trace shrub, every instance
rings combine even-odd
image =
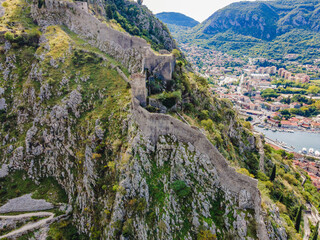
[[[299,182],[298,181],[294,176],[288,173],[289,174],[284,174],[283,178],[288,181],[288,183],[295,185],[298,185]]]
[[[237,172],[248,176],[254,178],[254,175],[249,173],[249,171],[248,170],[244,168],[239,168],[241,169],[237,169]]]
[[[181,93],[180,91],[177,91],[173,92],[168,92],[170,93],[165,92],[159,95],[159,99],[164,105],[165,106],[170,109],[171,108],[180,100],[181,100]]]
[[[4,35],[5,39],[11,42],[13,42],[15,38],[13,33],[9,32],[6,32]]]
[[[172,188],[179,198],[184,198],[188,196],[191,192],[191,188],[187,186],[187,185],[184,181],[178,180],[176,181],[171,184],[171,188]]]
[[[259,171],[258,170],[257,177],[258,179],[262,181],[268,181],[269,179],[263,172]]]
[[[205,129],[206,130],[210,132],[212,132],[214,129],[214,124],[212,120],[210,119],[206,119],[208,120],[203,120],[202,119],[201,124]]]
[[[133,220],[131,219],[127,219],[123,226],[122,232],[124,237],[132,237],[133,233]]]
[[[197,238],[197,240],[215,240],[217,239],[216,235],[212,234],[210,230],[201,230],[198,235]]]

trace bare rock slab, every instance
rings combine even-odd
[[[0,171],[0,178],[3,178],[7,176],[8,174],[8,166],[5,164],[1,166]]]
[[[33,199],[31,198],[31,194],[28,194],[23,196],[9,200],[7,203],[0,207],[0,213],[20,212],[39,211],[48,210],[54,208],[54,204],[49,203],[42,199]]]

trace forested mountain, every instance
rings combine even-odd
[[[181,42],[186,42],[199,44],[203,46],[211,46],[221,51],[230,52],[239,56],[244,55],[256,56],[258,55],[278,59],[289,53],[297,53],[302,55],[304,59],[319,58],[320,34],[319,22],[320,16],[320,2],[317,0],[304,1],[294,0],[283,1],[245,1],[233,3],[222,9],[217,11],[205,21],[192,29],[187,31],[174,32],[174,36]]]
[[[174,12],[164,12],[156,14],[156,17],[166,24],[170,24],[178,26],[187,27],[193,27],[199,24],[199,22],[183,14]]]

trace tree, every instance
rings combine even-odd
[[[318,94],[320,92],[320,88],[316,86],[312,85],[314,86],[310,86],[308,89],[308,92],[314,94]]]
[[[114,16],[113,15],[112,7],[109,5],[108,5],[105,7],[106,11],[106,15],[108,19],[113,19]]]
[[[273,168],[272,173],[270,177],[270,181],[274,181],[274,180],[276,176],[276,165],[274,165]]]
[[[319,221],[316,226],[314,234],[312,238],[312,240],[317,240],[318,238],[318,233],[319,225]]]
[[[316,109],[319,110],[320,110],[320,100],[318,100],[315,104]]]
[[[253,121],[253,119],[250,115],[246,120],[246,121],[250,121],[248,122]]]
[[[302,215],[302,206],[300,206],[299,210],[296,217],[295,224],[295,228],[298,233],[299,233],[300,226]]]
[[[142,5],[143,4],[143,0],[139,0],[137,1],[139,5]]]
[[[274,89],[268,88],[270,89],[265,89],[267,90],[262,91],[261,96],[266,99],[275,98],[279,96],[279,95]]]

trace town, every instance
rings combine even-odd
[[[182,44],[182,49],[188,52],[188,59],[193,65],[194,70],[209,80],[212,84],[211,90],[217,97],[230,100],[242,118],[246,121],[250,122],[254,131],[261,129],[276,132],[284,132],[293,133],[299,131],[320,133],[320,74],[319,59],[315,59],[313,63],[305,64],[296,60],[300,57],[296,54],[288,54],[284,56],[282,60],[277,60],[261,58],[249,58],[246,60],[217,51],[210,49],[205,49],[192,45]],[[320,158],[320,152],[311,148],[310,149],[304,148],[299,151],[283,142],[265,137],[265,141],[276,149],[283,149],[294,154],[294,162],[295,166],[300,167],[306,171],[315,187],[320,191],[320,161],[316,160]],[[308,158],[312,157],[315,161],[309,161]]]

